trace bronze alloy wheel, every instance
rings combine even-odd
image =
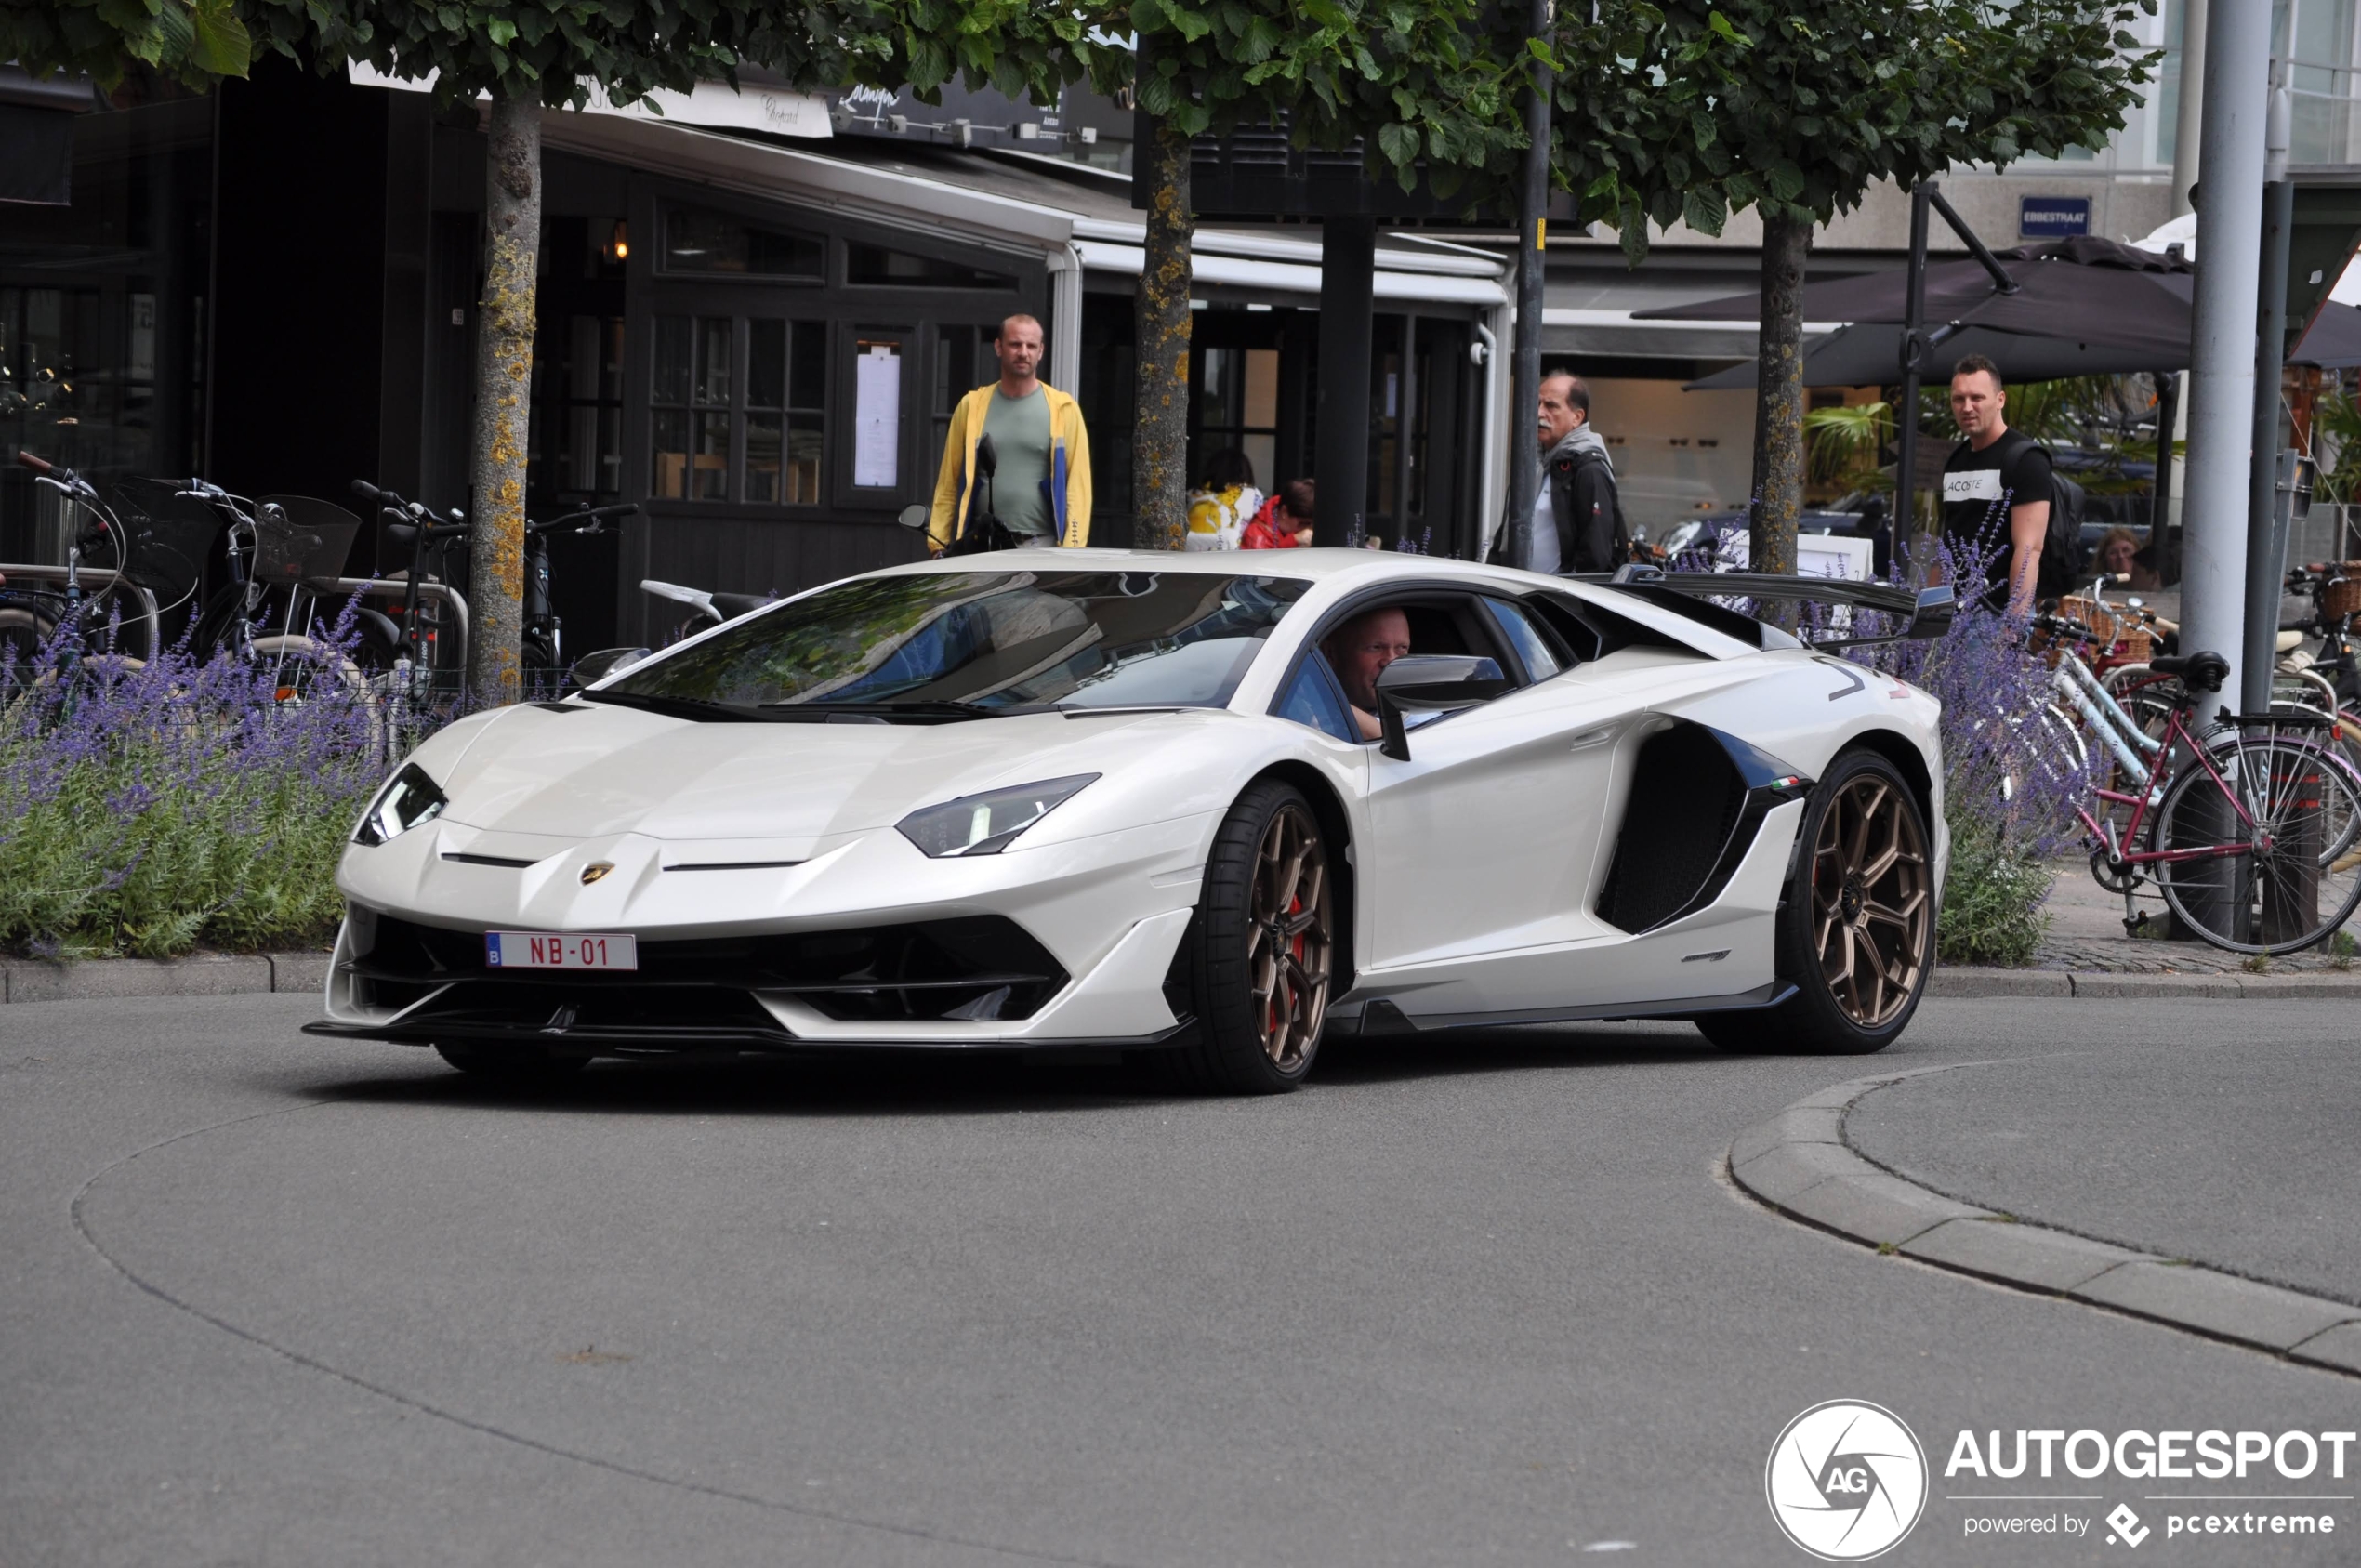
[[[1874,772],[1846,781],[1822,818],[1814,850],[1812,936],[1826,985],[1838,1007],[1851,1022],[1868,1031],[1882,1028],[1906,1007],[1916,991],[1927,953],[1932,910],[1930,859],[1923,831],[1901,787]]]
[[[1322,839],[1310,810],[1299,800],[1288,800],[1273,814],[1262,836],[1256,859],[1248,913],[1247,966],[1257,1025],[1264,1053],[1282,1073],[1294,1073],[1318,1042],[1327,999],[1331,961],[1330,880]]]

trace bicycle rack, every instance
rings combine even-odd
[[[162,647],[160,612],[153,592],[137,583],[124,580],[115,570],[85,566],[75,569],[86,600],[99,598],[120,586],[137,596],[141,608],[133,620],[145,621],[148,628],[147,645],[152,654]],[[0,578],[56,583],[61,586],[69,580],[69,567],[36,563],[0,562]]]

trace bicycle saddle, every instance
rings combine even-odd
[[[2182,677],[2192,690],[2218,692],[2226,679],[2230,667],[2228,661],[2220,654],[2208,651],[2200,651],[2190,654],[2159,656],[2149,661],[2149,667],[2157,674]]]
[[[733,619],[762,608],[772,600],[761,596],[716,592],[710,595],[716,608],[726,617]]]

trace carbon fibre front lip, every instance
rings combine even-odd
[[[1184,1021],[1147,1035],[1093,1041],[986,1038],[969,1043],[945,1040],[803,1038],[785,1029],[627,1028],[574,1025],[561,1030],[447,1014],[433,1019],[370,1024],[317,1021],[302,1025],[302,1032],[315,1036],[425,1046],[445,1043],[524,1047],[615,1056],[671,1055],[715,1050],[809,1055],[890,1050],[954,1052],[1101,1049],[1151,1049],[1181,1044],[1194,1023]]]

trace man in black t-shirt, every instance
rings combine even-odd
[[[2005,393],[1999,373],[1990,359],[1977,353],[1959,360],[1951,381],[1950,404],[1954,419],[1966,438],[1952,453],[1944,467],[1943,529],[1955,563],[1985,560],[1986,586],[1982,598],[1988,606],[2022,614],[2032,607],[2051,505],[2052,479],[2049,456],[2032,439],[2009,429],[2004,417]]]

